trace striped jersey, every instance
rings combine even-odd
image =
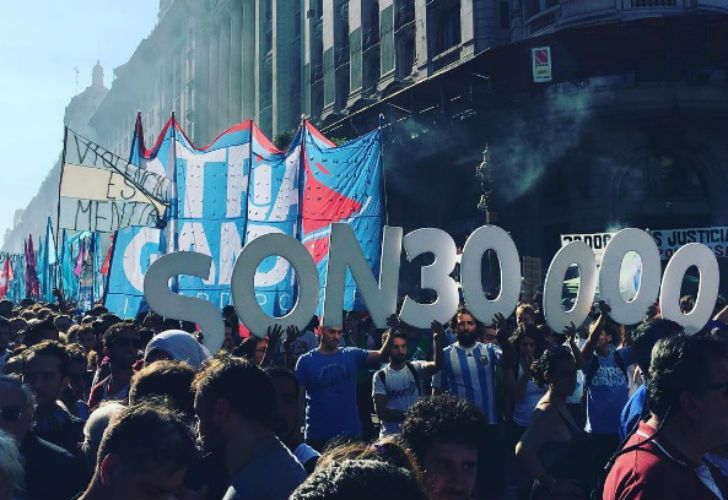
[[[441,371],[433,376],[432,384],[433,388],[438,388],[455,396],[470,401],[484,411],[488,424],[497,424],[499,420],[496,398],[496,366],[501,364],[501,348],[495,344],[486,344],[478,342],[468,348],[462,347],[458,341],[444,349],[444,365]]]

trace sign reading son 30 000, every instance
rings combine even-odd
[[[689,333],[696,333],[708,321],[718,294],[718,265],[714,253],[703,244],[693,243],[681,247],[669,261],[662,276],[659,251],[653,238],[641,229],[623,229],[610,239],[598,272],[593,251],[582,241],[574,241],[561,248],[550,264],[544,288],[543,304],[546,321],[552,330],[561,331],[570,323],[581,324],[586,318],[592,304],[598,278],[601,296],[611,307],[610,316],[619,323],[629,325],[638,323],[658,296],[663,317],[678,322]],[[421,254],[432,253],[435,261],[421,269],[421,287],[436,291],[437,301],[424,305],[406,296],[399,314],[403,321],[420,328],[428,328],[433,320],[445,322],[455,314],[458,304],[457,282],[450,276],[456,265],[456,248],[453,239],[444,231],[431,228],[418,229],[403,236],[402,228],[385,226],[382,243],[380,275],[378,283],[364,257],[352,230],[347,224],[335,223],[332,227],[323,314],[325,325],[341,325],[345,274],[350,270],[375,325],[384,329],[387,317],[396,311],[401,248],[410,262]],[[315,264],[305,247],[292,237],[281,234],[270,234],[254,239],[243,248],[234,266],[231,282],[233,301],[239,316],[255,335],[263,336],[269,326],[276,324],[304,328],[314,314],[317,306],[319,282]],[[509,317],[517,305],[521,283],[520,260],[516,246],[509,235],[497,226],[485,225],[472,232],[464,247],[460,272],[464,301],[476,318],[490,324],[497,312]],[[205,334],[206,345],[215,353],[223,342],[224,325],[220,314],[213,305],[203,300],[174,294],[168,287],[169,279],[178,274],[187,274],[206,278],[210,271],[211,257],[193,252],[177,252],[159,258],[147,271],[144,282],[144,294],[150,308],[161,315],[199,323]],[[297,274],[298,302],[286,315],[278,318],[269,316],[260,308],[254,293],[254,274],[260,262],[268,256],[280,256],[289,261]],[[628,302],[622,298],[619,288],[619,272],[625,255],[631,251],[638,253],[643,264],[637,295]],[[500,263],[501,291],[495,299],[488,299],[483,290],[481,269],[483,253],[494,250]],[[699,269],[701,281],[695,307],[686,315],[679,308],[680,287],[686,270],[693,265]],[[563,310],[562,289],[566,270],[573,264],[578,265],[581,281],[575,305],[569,310]]]

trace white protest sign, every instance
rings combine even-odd
[[[511,314],[517,305],[520,293],[521,278],[520,265],[518,251],[510,235],[498,226],[486,225],[475,230],[466,241],[463,251],[463,256],[461,266],[461,278],[464,301],[470,311],[477,319],[486,324],[491,324],[496,314],[500,313],[507,317]],[[482,288],[482,262],[483,254],[490,249],[496,253],[500,267],[500,280],[501,286],[499,295],[493,301],[487,298]]]
[[[573,322],[577,326],[583,323],[590,311],[594,298],[597,280],[597,273],[595,257],[591,249],[584,243],[580,241],[574,241],[561,248],[556,254],[548,270],[544,287],[543,302],[544,315],[548,325],[555,332],[561,332]],[[562,303],[564,278],[568,268],[575,263],[579,267],[580,283],[576,301],[572,309],[564,310]]]
[[[360,268],[353,272],[358,285],[365,283],[365,301],[380,322],[391,309],[397,287],[399,266],[397,257],[402,245],[410,262],[420,255],[432,252],[434,261],[421,269],[421,287],[435,291],[438,299],[432,304],[419,304],[410,297],[405,298],[400,314],[402,320],[417,328],[428,328],[433,320],[445,322],[455,314],[459,299],[457,282],[451,277],[456,261],[456,249],[452,238],[442,230],[431,228],[418,229],[401,238],[401,228],[385,227],[380,282],[376,282],[370,270],[361,268],[361,249],[357,250],[350,228],[336,223],[333,229],[329,257],[335,278],[326,285],[326,293],[329,297],[329,317],[335,317],[331,309],[340,309],[340,299],[330,296],[343,293],[343,274],[349,269]],[[305,326],[313,315],[317,304],[319,283],[315,265],[308,251],[297,239],[281,234],[267,234],[257,238],[244,247],[235,264],[232,277],[233,301],[241,319],[259,337],[273,324]],[[489,321],[497,311],[508,317],[515,306],[515,297],[521,281],[518,263],[518,251],[509,236],[500,227],[484,226],[474,232],[463,250],[461,279],[464,292],[475,316]],[[660,268],[654,245],[644,231],[629,228],[613,237],[605,250],[599,278],[611,306],[613,320],[631,325],[645,313],[654,298],[660,278]],[[665,269],[660,296],[660,306],[665,318],[678,322],[691,334],[703,327],[709,318],[717,298],[719,273],[715,254],[705,245],[694,243],[683,247],[675,253]],[[559,250],[550,265],[544,288],[544,311],[547,323],[552,330],[560,332],[572,322],[578,325],[585,320],[593,303],[597,279],[596,257],[584,241],[573,241]],[[144,292],[151,309],[165,316],[202,323],[208,348],[214,353],[222,342],[222,320],[214,307],[204,300],[178,296],[168,289],[168,279],[177,274],[189,274],[205,278],[210,272],[210,257],[190,252],[178,252],[161,258],[151,265],[144,279]],[[285,317],[273,318],[263,312],[255,299],[254,286],[255,271],[262,260],[270,256],[280,256],[295,268],[299,289],[297,305]],[[615,278],[627,252],[636,252],[644,262],[637,296],[627,303],[622,299]],[[480,274],[480,261],[487,248],[495,251],[501,264],[501,293],[493,302],[484,298]],[[679,309],[680,288],[686,269],[694,265],[700,270],[700,287],[695,308],[685,315]],[[566,312],[562,305],[564,275],[573,263],[579,267],[580,285],[575,305]]]
[[[606,302],[611,308],[610,317],[620,324],[631,325],[641,322],[649,306],[655,303],[660,287],[661,264],[658,250],[654,240],[650,235],[641,230],[629,228],[620,231],[611,238],[603,255],[599,275],[599,283],[600,299]],[[628,302],[623,299],[620,289],[620,278],[623,261],[629,251],[636,252],[640,257],[642,266],[639,278],[639,284],[635,297]]]
[[[169,288],[169,280],[178,274],[186,274],[204,278],[209,276],[212,260],[209,256],[194,252],[175,252],[163,256],[158,259],[150,266],[145,275],[144,282],[144,296],[151,310],[163,316],[180,320],[195,322],[200,325],[204,334],[204,344],[213,353],[217,352],[223,344],[224,338],[224,323],[221,316],[216,307],[207,301],[175,294]]]
[[[666,267],[663,279],[660,295],[660,308],[663,318],[674,321],[683,326],[687,334],[696,334],[709,320],[714,308],[718,293],[719,285],[719,267],[714,253],[705,244],[691,243],[680,248],[673,256]],[[692,266],[696,266],[700,274],[700,283],[694,308],[687,313],[681,312],[679,304],[682,280],[686,270]]]
[[[240,318],[244,318],[245,323],[253,334],[261,338],[265,336],[269,326],[280,325],[284,330],[289,326],[296,326],[302,331],[310,321],[315,312],[318,298],[319,279],[315,264],[309,253],[301,243],[288,235],[272,233],[256,238],[247,244],[236,260],[231,279],[233,304]],[[262,261],[271,256],[279,256],[287,260],[295,271],[299,293],[297,303],[286,315],[276,318],[267,315],[261,308],[255,295],[255,279],[257,268]]]

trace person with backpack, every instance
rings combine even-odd
[[[631,362],[628,348],[616,348],[613,344],[619,337],[619,325],[606,317],[610,306],[600,301],[598,318],[590,325],[588,338],[580,351],[583,359],[584,385],[584,403],[586,415],[585,429],[589,437],[592,458],[591,462],[595,483],[598,484],[603,468],[620,444],[619,435],[620,415],[629,397],[627,367]]]
[[[385,333],[392,336],[392,341],[390,353],[390,362],[374,374],[372,385],[372,396],[376,413],[381,423],[380,437],[399,433],[401,424],[407,411],[422,395],[421,381],[424,377],[429,376],[438,371],[441,363],[444,337],[442,325],[433,321],[434,361],[407,360],[407,348],[408,336],[397,328]]]

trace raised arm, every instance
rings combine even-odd
[[[383,336],[384,342],[379,350],[369,350],[366,362],[369,364],[375,364],[380,362],[388,356],[393,341],[393,337],[390,333],[396,329],[399,325],[399,319],[396,314],[392,314],[387,320],[388,329]]]
[[[600,313],[596,321],[592,322],[589,328],[589,334],[587,340],[581,349],[582,361],[583,362],[590,359],[594,351],[600,335],[603,330],[604,324],[606,320],[606,313],[610,310],[608,305],[604,302],[599,302]]]

